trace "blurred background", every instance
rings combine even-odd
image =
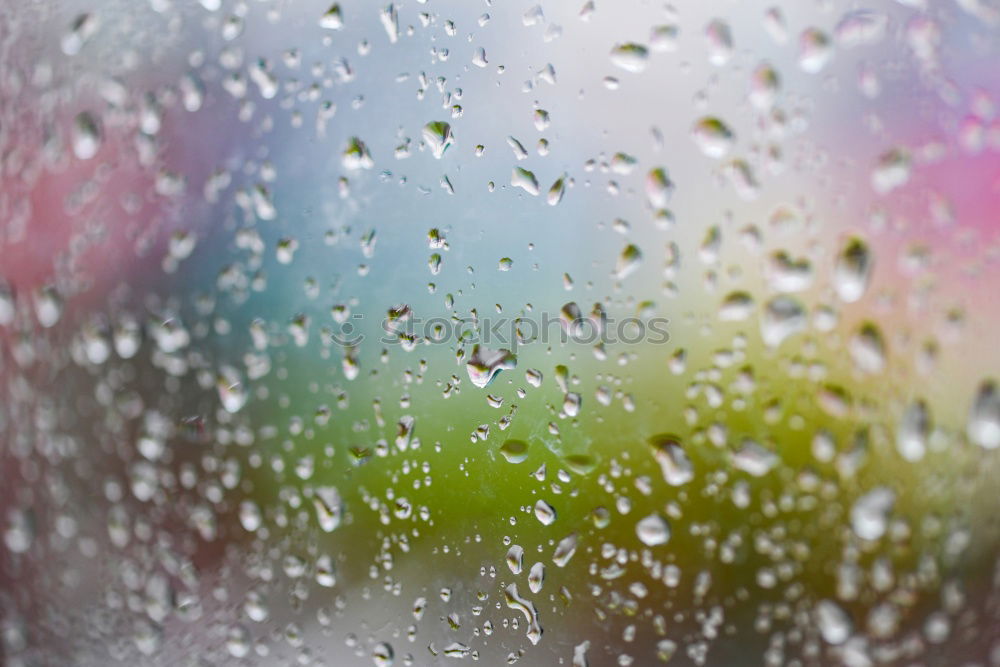
[[[990,0],[645,2],[641,0],[328,2],[277,0],[33,1],[0,6],[0,656],[4,665],[434,665],[476,661],[488,665],[1000,665],[1000,461],[1000,299],[1000,117],[1000,6]]]

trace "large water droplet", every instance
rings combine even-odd
[[[345,168],[350,170],[365,169],[370,169],[375,165],[372,158],[365,143],[357,137],[351,137],[342,155],[342,163]]]
[[[815,28],[808,28],[800,35],[799,56],[799,66],[804,72],[814,73],[818,72],[824,68],[832,56],[832,47],[828,36],[823,32]]]
[[[667,206],[674,189],[674,185],[663,167],[658,167],[649,171],[646,178],[646,192],[648,201],[651,206],[656,209],[661,209]]]
[[[870,373],[880,373],[886,366],[886,353],[884,340],[878,328],[872,322],[865,322],[851,339],[848,345],[848,351],[856,367],[863,372]]]
[[[506,349],[492,350],[476,343],[466,365],[470,380],[478,388],[485,388],[501,370],[513,370],[516,366],[516,356],[511,351]]]
[[[643,71],[647,65],[648,55],[648,48],[640,44],[630,42],[615,45],[611,51],[610,57],[613,64],[627,71],[637,73]]]
[[[450,124],[442,121],[434,121],[426,124],[422,131],[423,138],[432,151],[432,155],[437,159],[440,159],[448,148],[453,144],[454,140]]]
[[[511,181],[512,187],[519,187],[530,195],[537,196],[540,191],[538,182],[533,172],[519,167],[512,168]]]
[[[665,482],[672,486],[681,486],[691,481],[694,477],[693,464],[684,451],[678,437],[668,434],[660,434],[649,439],[655,459],[660,466]]]
[[[829,643],[835,645],[844,643],[851,634],[851,622],[845,611],[833,601],[823,600],[816,605],[815,612],[816,623],[824,640]]]
[[[805,329],[807,322],[805,308],[797,301],[789,297],[779,296],[768,302],[761,319],[761,333],[764,343],[770,347],[777,347],[788,337]]]
[[[516,584],[512,583],[505,588],[505,600],[507,607],[519,611],[523,613],[528,623],[527,636],[532,644],[538,644],[543,632],[538,619],[538,614],[534,604],[530,601],[520,595]]]
[[[511,439],[504,442],[500,449],[500,453],[508,462],[516,464],[523,462],[527,458],[528,452],[528,444],[521,440]]]
[[[723,121],[716,117],[707,116],[702,118],[695,123],[692,129],[692,136],[695,142],[704,154],[709,157],[718,159],[724,157],[731,149],[735,141],[735,135]]]
[[[615,278],[620,280],[623,279],[635,271],[640,265],[642,258],[642,254],[639,248],[633,244],[628,244],[621,252],[616,263],[614,274]]]
[[[883,536],[887,528],[888,522],[888,515],[895,503],[895,493],[886,487],[878,487],[857,499],[851,509],[850,518],[852,529],[859,538],[871,541],[877,540]]]
[[[539,498],[534,507],[534,513],[537,519],[544,525],[550,525],[555,521],[557,516],[556,511],[550,504]]]
[[[640,540],[644,544],[648,546],[653,546],[664,544],[670,540],[670,527],[667,521],[658,514],[653,513],[640,520],[636,525],[636,532]]]

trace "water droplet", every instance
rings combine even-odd
[[[488,64],[485,50],[482,46],[476,49],[476,50],[473,56],[472,61],[473,65],[481,68],[485,68]]]
[[[537,196],[540,192],[538,182],[533,172],[516,166],[512,171],[511,178],[511,186],[521,188],[530,195]]]
[[[519,464],[526,460],[528,453],[528,444],[521,440],[512,439],[504,442],[500,448],[500,452],[507,462],[515,464]]]
[[[752,201],[758,197],[760,189],[760,185],[753,169],[749,163],[745,159],[740,158],[729,161],[725,166],[724,172],[730,182],[738,195],[743,199],[747,201]]]
[[[221,368],[217,378],[217,389],[219,397],[224,409],[230,413],[236,413],[244,406],[248,398],[248,394],[236,369],[229,366],[225,366]]]
[[[896,441],[897,451],[906,461],[915,462],[921,460],[925,454],[930,424],[930,417],[926,403],[922,400],[914,400],[905,411],[897,428]]]
[[[528,623],[527,636],[533,645],[538,643],[541,638],[543,632],[538,619],[538,614],[534,604],[530,601],[520,595],[516,584],[512,583],[505,588],[505,599],[507,607],[519,611],[523,613]]]
[[[250,532],[254,532],[261,526],[262,520],[262,514],[258,505],[254,502],[250,500],[245,500],[240,503],[239,510],[239,520],[244,529]]]
[[[384,28],[389,39],[390,43],[397,43],[399,36],[398,16],[396,7],[390,3],[380,11],[380,20]]]
[[[872,541],[877,540],[883,536],[887,528],[888,522],[888,515],[895,502],[895,493],[886,487],[878,487],[857,499],[851,509],[850,514],[850,519],[853,531],[861,539]]]
[[[409,415],[405,415],[399,419],[397,426],[397,434],[395,439],[395,443],[399,451],[405,451],[409,449],[415,426],[415,418]]]
[[[79,159],[86,160],[93,158],[100,148],[102,141],[102,132],[96,118],[89,112],[81,112],[75,118],[72,134],[72,147],[74,155]]]
[[[17,508],[13,508],[7,511],[7,520],[3,535],[4,543],[8,550],[13,553],[23,553],[27,552],[34,540],[35,532],[34,522],[30,513]]]
[[[343,508],[342,500],[339,492],[334,486],[322,486],[315,489],[313,503],[320,528],[327,533],[334,531],[341,523]]]
[[[388,643],[383,642],[376,645],[373,650],[372,655],[373,661],[376,667],[392,667],[394,660],[394,652],[392,648]]]
[[[666,207],[670,199],[674,189],[674,185],[663,167],[653,169],[648,172],[645,185],[648,202],[655,209],[661,209]]]
[[[894,148],[879,156],[871,176],[871,183],[875,191],[881,194],[885,194],[904,185],[909,181],[912,170],[911,158],[909,152],[902,148]]]
[[[807,324],[807,319],[804,307],[796,300],[789,297],[779,296],[769,301],[765,307],[761,322],[761,335],[765,344],[770,347],[777,347],[788,337],[804,330]]]
[[[644,46],[640,44],[630,42],[617,44],[612,48],[610,56],[612,63],[618,67],[627,71],[636,73],[641,72],[646,68],[648,57],[648,49]]]
[[[552,206],[555,206],[560,203],[564,195],[566,187],[565,181],[566,177],[562,176],[553,183],[548,192],[547,197],[547,203]]]
[[[341,8],[339,3],[334,3],[329,8],[319,19],[319,26],[325,29],[332,30],[339,30],[343,28],[343,21]]]
[[[560,568],[565,567],[576,551],[578,543],[578,535],[574,533],[564,538],[557,544],[552,558],[554,563]]]
[[[990,380],[981,383],[978,389],[972,406],[970,410],[967,425],[967,435],[971,442],[985,449],[995,449],[1000,447],[1000,394],[994,381]]]
[[[765,13],[763,19],[763,26],[775,42],[780,44],[786,42],[788,38],[787,27],[786,21],[780,7],[771,7]]]
[[[851,631],[851,624],[850,619],[844,610],[834,602],[829,600],[823,600],[816,604],[815,613],[816,622],[821,635],[826,642],[836,645],[844,643],[849,638]]]
[[[714,19],[706,26],[705,33],[708,46],[709,62],[714,65],[719,66],[723,66],[729,61],[732,56],[733,50],[733,40],[731,30],[728,23],[720,19]]]
[[[692,129],[692,137],[697,145],[706,156],[717,159],[724,157],[731,149],[735,141],[735,137],[731,130],[719,119],[715,117],[704,117],[695,123]]]
[[[342,159],[342,163],[345,168],[350,170],[365,169],[370,169],[375,165],[364,142],[357,137],[351,137],[343,153]]]
[[[850,340],[848,347],[848,351],[856,367],[863,372],[870,373],[880,373],[886,366],[886,354],[885,345],[880,331],[872,322],[865,322]]]
[[[509,350],[504,349],[492,350],[476,343],[473,349],[470,358],[466,365],[470,380],[478,388],[485,388],[501,370],[513,370],[516,366],[516,356]]]
[[[816,73],[823,69],[832,57],[832,47],[828,36],[820,30],[815,28],[808,28],[800,34],[799,51],[799,65],[802,70],[809,73]]]
[[[575,474],[583,476],[588,475],[596,468],[597,464],[596,460],[591,456],[584,454],[572,454],[565,457],[564,461],[569,470]]]
[[[732,454],[731,460],[734,467],[755,477],[763,477],[781,462],[777,455],[753,440],[745,439],[738,450]]]
[[[505,560],[511,572],[516,575],[522,572],[524,551],[523,547],[516,545],[512,545],[507,552]]]
[[[469,654],[471,650],[468,646],[458,642],[452,642],[442,649],[445,656],[453,658],[464,658]]]
[[[544,564],[540,562],[536,562],[531,568],[528,575],[528,583],[530,591],[537,594],[542,589],[545,577],[545,568]]]
[[[775,104],[780,86],[780,78],[774,67],[767,63],[762,63],[753,71],[749,97],[751,104],[758,109],[768,111]]]
[[[812,266],[809,260],[804,258],[796,260],[783,251],[778,251],[771,256],[767,265],[767,278],[772,289],[779,292],[797,292],[805,290],[811,285],[813,277]]]
[[[451,127],[449,123],[441,121],[434,121],[426,124],[423,129],[422,133],[424,140],[430,148],[434,157],[439,160],[448,148],[454,143]]]
[[[834,31],[834,35],[838,45],[847,48],[870,44],[880,41],[885,35],[889,20],[886,14],[869,9],[860,9],[847,12],[837,25]]]
[[[834,270],[834,287],[837,294],[842,301],[849,303],[859,300],[867,289],[870,280],[873,261],[872,256],[867,244],[861,239],[856,236],[847,241],[844,248],[838,256]]]
[[[251,640],[249,632],[245,627],[238,625],[229,628],[226,644],[227,650],[232,657],[241,658],[249,654],[251,647]]]
[[[62,316],[63,308],[63,300],[54,286],[43,286],[36,291],[34,295],[34,303],[35,315],[40,325],[45,328],[50,328],[56,324]]]
[[[639,266],[642,260],[642,254],[639,248],[633,244],[628,244],[621,252],[616,263],[614,273],[614,277],[620,281],[635,271]]]
[[[650,47],[653,51],[662,52],[669,52],[676,51],[678,47],[679,27],[673,24],[655,26],[651,29],[650,40]]]
[[[672,486],[680,486],[686,484],[692,480],[694,476],[693,464],[684,451],[679,439],[675,436],[667,434],[652,436],[649,441],[653,451],[654,458],[660,466],[665,482]]]
[[[653,513],[640,520],[636,525],[636,532],[640,540],[647,546],[655,546],[664,544],[670,540],[670,527],[667,521],[658,514]]]
[[[100,21],[96,15],[88,13],[84,13],[77,16],[73,21],[68,31],[62,38],[60,45],[64,54],[68,56],[73,56],[79,53],[83,47],[96,33],[100,26]]]
[[[734,291],[727,295],[720,306],[719,311],[719,319],[723,321],[742,321],[748,319],[753,313],[754,305],[754,301],[751,295],[745,291]]]

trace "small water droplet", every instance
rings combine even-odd
[[[93,158],[100,148],[102,141],[102,132],[96,118],[89,112],[81,112],[75,118],[72,134],[72,147],[74,155],[79,159],[86,160]]]
[[[877,193],[884,194],[903,186],[909,181],[912,170],[911,158],[909,152],[902,148],[893,148],[879,157],[872,172],[871,179],[872,186]]]

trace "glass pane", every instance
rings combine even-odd
[[[340,0],[69,0],[8,2],[0,12],[0,648],[3,665],[425,665],[640,666],[656,665],[1000,665],[997,455],[1000,444],[998,246],[1000,5],[992,0],[732,1]]]

